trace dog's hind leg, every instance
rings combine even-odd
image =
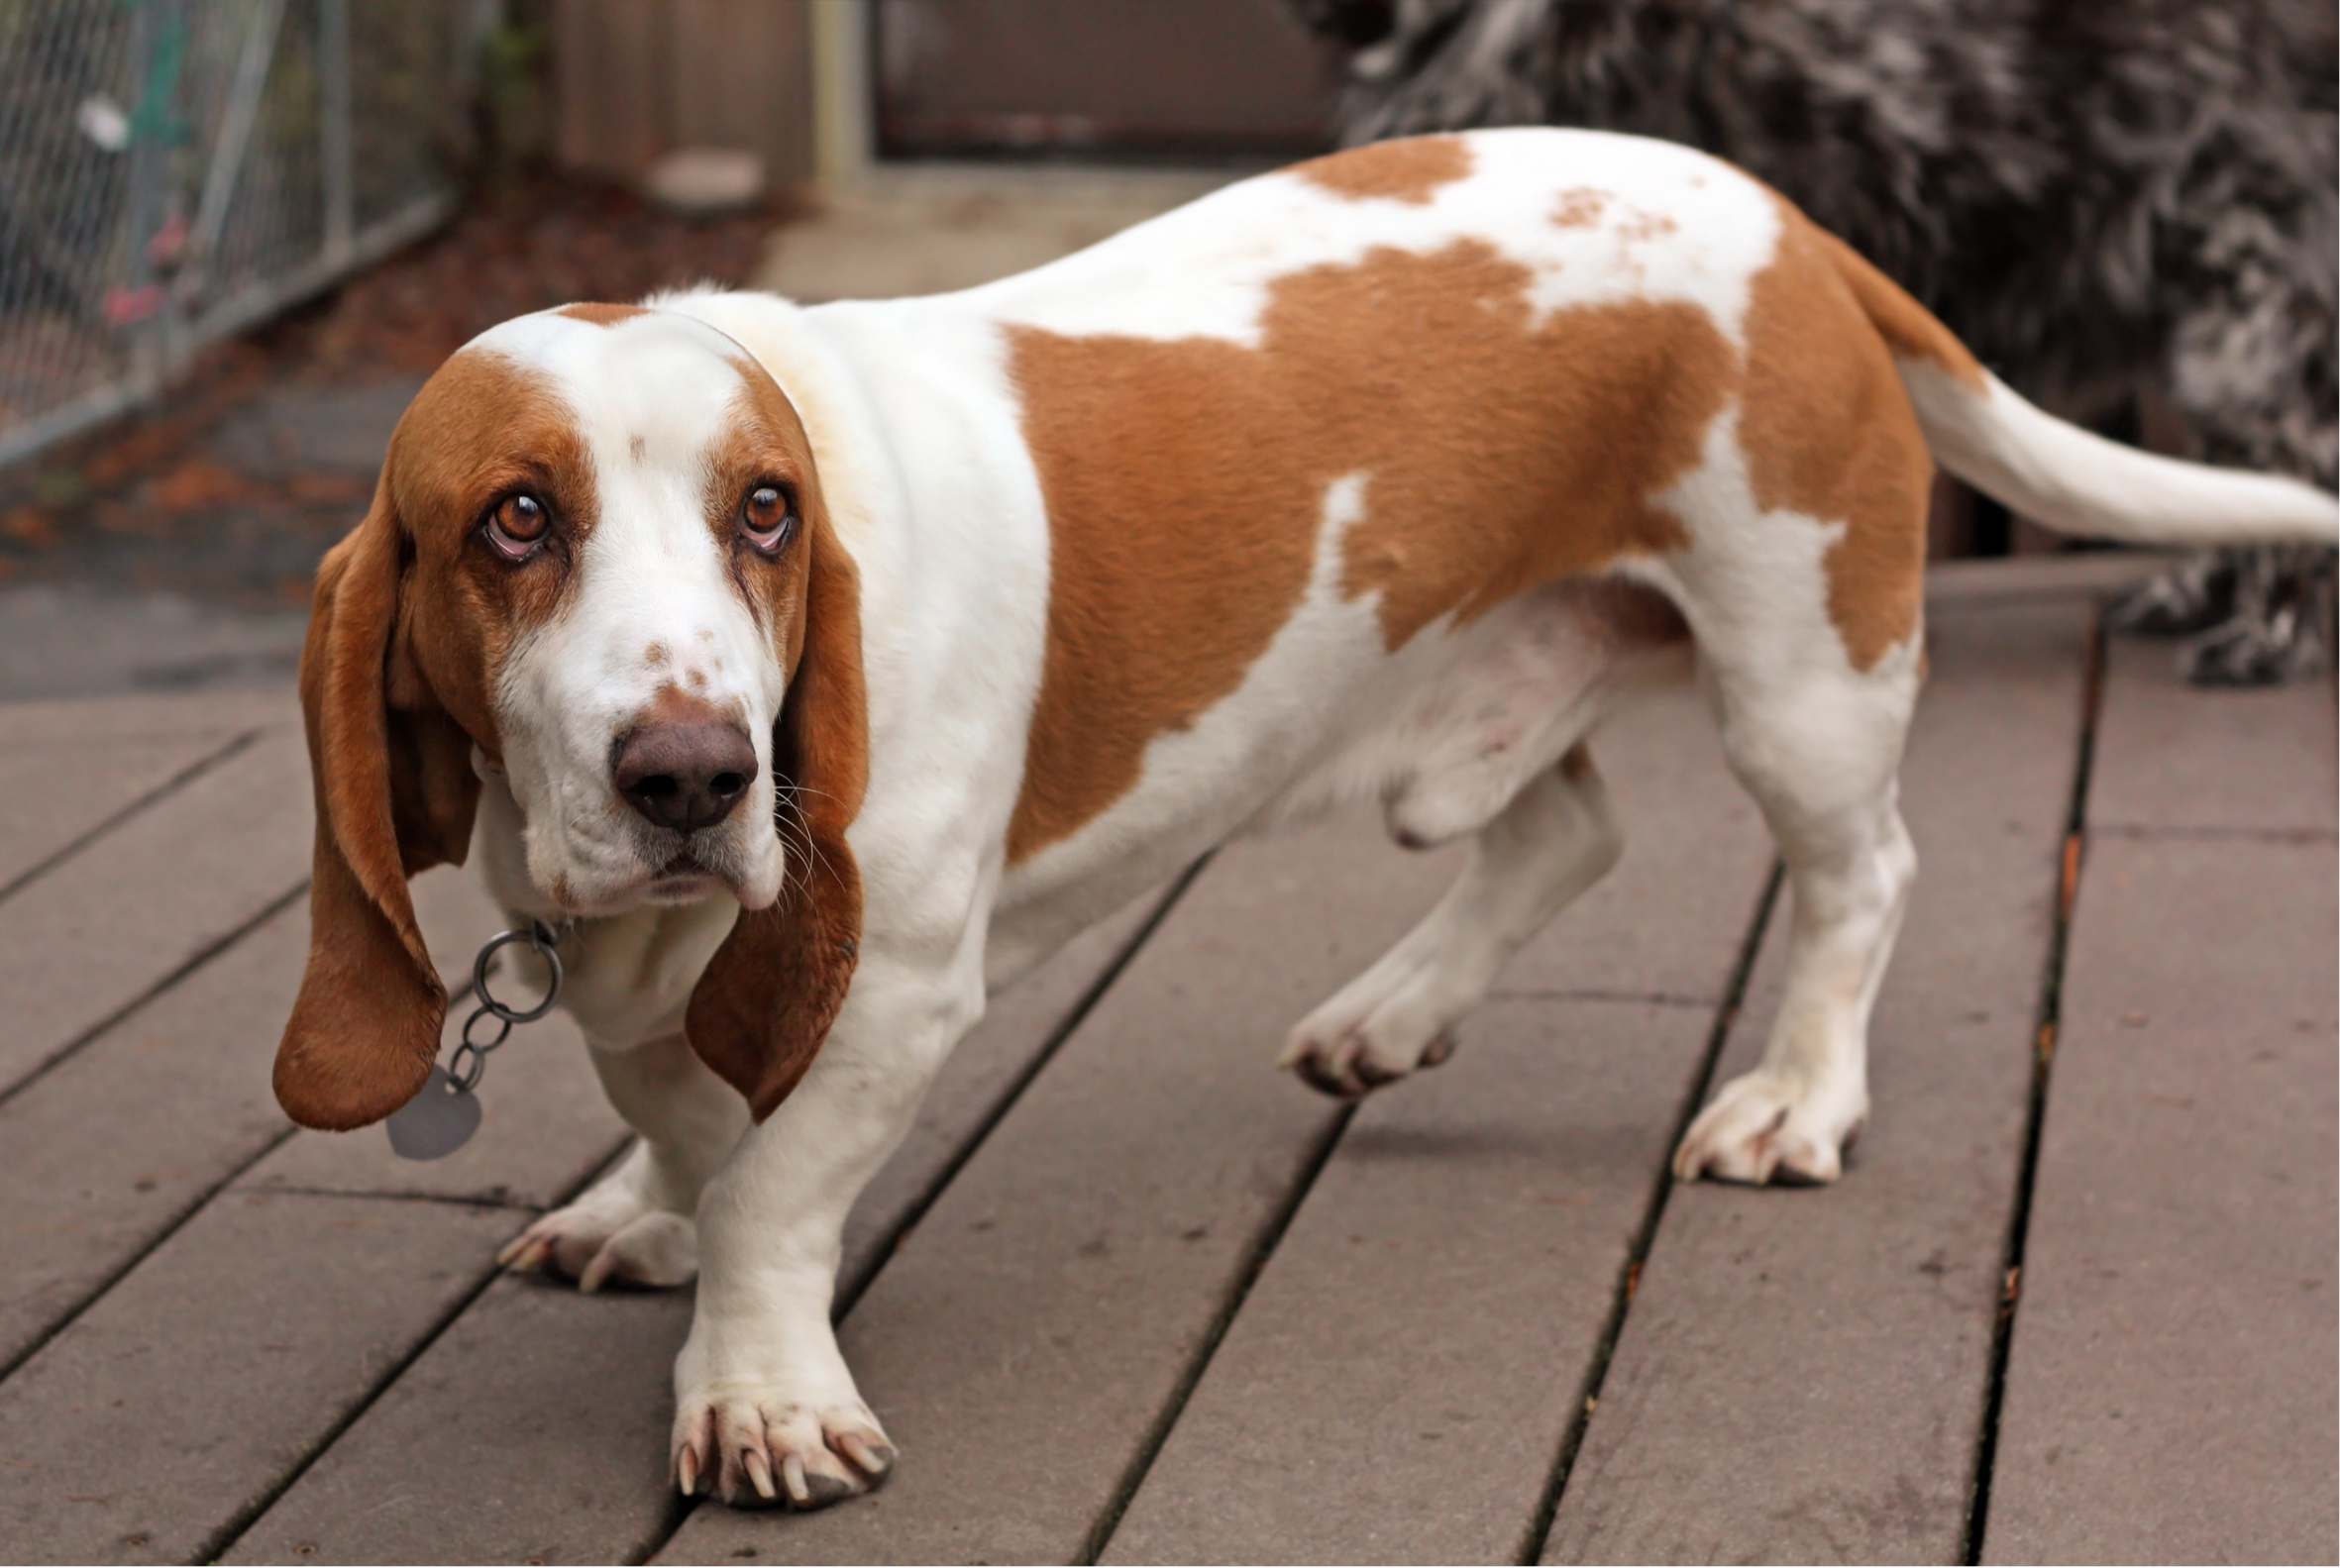
[[[555,1269],[589,1293],[612,1280],[640,1286],[678,1286],[697,1274],[698,1252],[694,1217],[700,1194],[750,1123],[743,1098],[701,1063],[679,1033],[623,1050],[594,1049],[589,1053],[611,1104],[640,1137],[618,1166],[570,1204],[544,1214],[502,1250],[497,1261],[519,1272]]]
[[[1538,775],[1473,838],[1467,864],[1455,883],[1422,922],[1374,964],[1294,1029],[1280,1063],[1326,1094],[1352,1098],[1421,1067],[1445,1060],[1456,1024],[1477,1004],[1505,963],[1557,912],[1608,873],[1623,849],[1599,776],[1581,742],[1556,766]]]
[[[1744,661],[1715,673],[1726,750],[1735,773],[1760,805],[1785,863],[1794,904],[1783,993],[1759,1066],[1725,1086],[1691,1125],[1674,1157],[1674,1174],[1683,1179],[1834,1181],[1841,1172],[1842,1151],[1863,1126],[1868,1108],[1865,1069],[1867,1024],[1915,878],[1916,856],[1896,807],[1896,774],[1918,683],[1916,648],[1907,643],[1866,674],[1846,667],[1841,654],[1806,649],[1804,658]]]

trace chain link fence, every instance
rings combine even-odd
[[[152,397],[202,346],[254,325],[435,226],[455,207],[455,172],[468,157],[474,68],[499,0],[0,0],[0,467]]]

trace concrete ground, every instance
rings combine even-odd
[[[157,487],[210,488],[210,495],[148,497],[157,513],[183,497],[209,514],[162,537],[135,526],[92,530],[75,541],[71,560],[49,580],[0,587],[0,701],[137,691],[215,690],[286,683],[295,673],[307,619],[305,594],[292,599],[337,532],[362,514],[392,428],[421,383],[418,377],[397,378],[335,390],[294,383],[265,391],[197,439]],[[240,491],[290,485],[332,508],[315,526],[255,526],[255,519],[235,515]],[[174,585],[141,588],[140,578],[160,575]]]
[[[801,301],[911,296],[967,288],[1042,264],[1202,196],[1238,177],[1240,171],[1104,170],[1077,168],[940,164],[879,171],[856,190],[824,198],[812,212],[776,232],[753,284]]]

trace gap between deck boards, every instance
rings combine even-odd
[[[2108,650],[2100,613],[2090,616],[2082,689],[2080,725],[2052,930],[2043,971],[2035,1036],[2036,1044],[2014,1200],[2010,1208],[2001,1271],[2001,1306],[1993,1328],[1981,1416],[1976,1436],[1961,1561],[1968,1566],[1981,1562],[2013,1333],[2020,1303],[2020,1279],[2037,1177],[2074,910],[2085,866],[2088,791],[2093,773],[2097,729],[2102,710]]]
[[[108,834],[251,747],[266,730],[256,727],[232,735],[225,743],[202,756],[79,833],[0,885],[0,903],[5,901],[58,868]]]
[[[1618,1276],[1613,1302],[1550,1472],[1550,1478],[1513,1561],[1520,1564],[1537,1564],[1542,1555],[1637,1291],[1675,1183],[1670,1169],[1673,1154],[1708,1097],[1724,1049],[1740,1014],[1784,884],[1784,869],[1775,858],[1760,891],[1712,1025],[1704,1053],[1665,1141],[1646,1210]]]

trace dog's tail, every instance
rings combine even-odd
[[[2153,546],[2240,543],[2340,543],[2340,502],[2330,493],[2289,478],[2218,469],[2156,456],[2100,438],[2043,412],[1991,375],[1946,327],[1846,244],[1820,231],[1838,270],[1892,352],[1928,444],[1943,468],[2019,513],[2067,534]]]

